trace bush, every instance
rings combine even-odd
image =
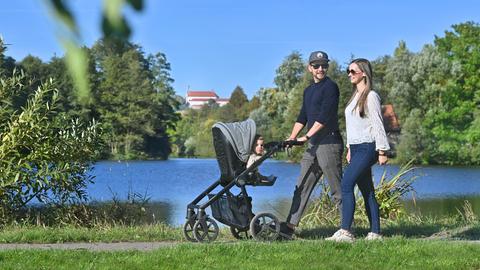
[[[56,109],[58,94],[54,87],[53,79],[45,83],[32,93],[28,93],[31,83],[23,73],[14,72],[12,76],[0,80],[0,152],[0,216],[3,222],[12,217],[15,212],[31,202],[38,202],[44,204],[62,205],[86,200],[85,187],[94,180],[88,173],[101,145],[98,124],[94,121],[86,124],[76,119],[69,118],[63,113],[58,113]],[[27,97],[23,104],[17,103],[18,97]]]

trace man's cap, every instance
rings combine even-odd
[[[315,63],[324,64],[328,63],[329,61],[327,53],[326,53],[322,51],[315,51],[311,53],[309,59],[309,64]]]

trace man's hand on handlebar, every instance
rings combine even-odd
[[[287,148],[291,148],[293,146],[297,146],[302,145],[306,142],[304,141],[302,141],[295,139],[291,140],[287,140],[283,142],[284,146]]]
[[[306,136],[301,136],[303,137],[297,138],[298,143],[299,142],[300,142],[304,143],[309,140],[308,139]]]

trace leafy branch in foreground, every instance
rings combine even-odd
[[[94,121],[88,124],[83,123],[76,119],[71,119],[56,111],[58,96],[52,79],[42,85],[33,93],[27,93],[31,82],[21,73],[14,72],[13,76],[0,80],[0,99],[2,103],[0,107],[0,217],[4,221],[12,216],[14,212],[31,202],[60,205],[78,201],[84,201],[86,197],[85,189],[87,184],[94,180],[88,173],[100,147],[100,139],[98,124]],[[25,103],[19,105],[15,100],[17,96],[28,96]]]

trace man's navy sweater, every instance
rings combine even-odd
[[[311,137],[310,142],[315,145],[322,144],[341,143],[342,139],[339,130],[338,117],[339,89],[336,83],[328,77],[326,77],[317,83],[313,83],[304,90],[302,107],[299,115],[296,121],[307,126],[308,130],[312,127],[315,121],[316,121],[325,126],[313,136]]]

